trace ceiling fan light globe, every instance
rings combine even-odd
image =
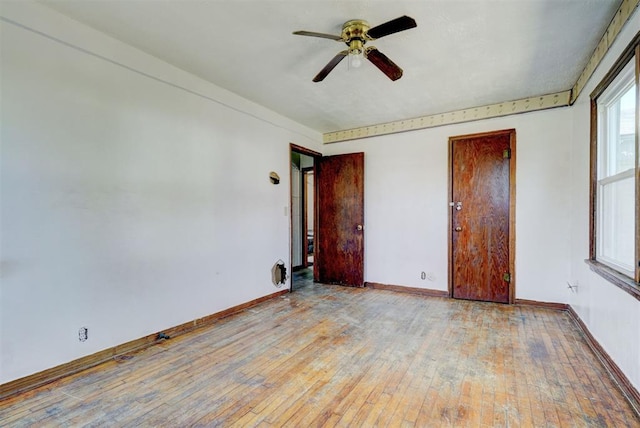
[[[362,64],[362,55],[360,54],[355,54],[350,56],[350,63],[353,68],[359,68]]]

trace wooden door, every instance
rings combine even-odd
[[[349,154],[323,157],[319,159],[316,165],[317,201],[317,226],[315,272],[317,282],[360,287],[364,285],[364,153]]]
[[[490,133],[450,138],[451,176],[451,244],[451,279],[452,295],[456,298],[507,303],[513,301],[513,233],[515,160],[515,129]]]

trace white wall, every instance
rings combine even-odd
[[[569,198],[571,119],[570,109],[566,108],[494,119],[328,145],[325,149],[325,154],[365,151],[365,281],[441,290],[447,290],[448,176],[448,137],[511,128],[516,128],[516,298],[550,302],[565,302],[566,282],[569,278]],[[421,271],[432,274],[433,281],[421,279]]]
[[[571,193],[572,220],[571,225],[571,280],[578,283],[577,293],[569,293],[568,302],[578,314],[594,336],[616,363],[624,372],[636,389],[640,389],[640,302],[628,294],[591,271],[584,261],[589,257],[589,189],[590,94],[596,87],[624,49],[640,29],[640,10],[636,9],[634,14],[589,82],[572,109],[573,123]]]
[[[2,98],[1,197],[0,384],[278,291],[271,282],[271,267],[278,259],[289,260],[289,142],[320,150],[321,135],[40,6],[22,2],[3,2],[0,22]],[[89,340],[80,344],[77,333],[81,325],[89,328]],[[268,174],[273,170],[283,177],[280,186],[271,185]]]

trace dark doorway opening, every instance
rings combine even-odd
[[[291,218],[291,234],[290,241],[292,270],[291,285],[291,291],[310,285],[314,280],[314,267],[316,248],[316,203],[317,197],[315,177],[315,170],[317,161],[322,154],[292,144],[290,151],[290,162],[291,184],[290,194]]]

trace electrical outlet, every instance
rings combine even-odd
[[[87,340],[88,338],[88,328],[84,327],[81,327],[78,332],[78,337],[80,342],[83,342]]]

